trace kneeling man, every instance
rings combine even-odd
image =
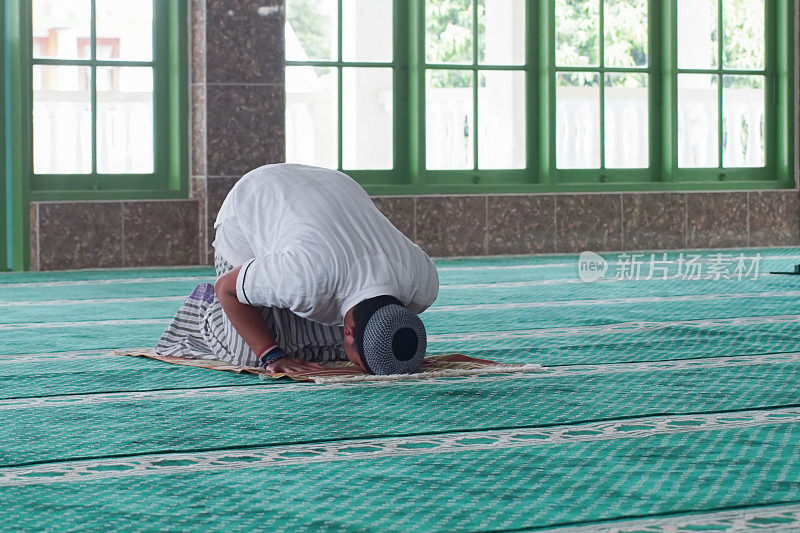
[[[157,354],[183,357],[220,359],[239,366],[264,366],[274,373],[320,370],[319,361],[349,360],[372,375],[419,372],[426,350],[426,329],[417,315],[429,307],[438,296],[439,282],[435,266],[426,253],[393,226],[356,182],[341,172],[295,164],[276,164],[255,169],[238,181],[222,204],[215,225],[215,264],[218,278],[215,285],[200,284],[177,313],[156,347]]]

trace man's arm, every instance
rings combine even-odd
[[[239,334],[253,351],[260,356],[266,348],[275,344],[274,338],[264,322],[260,308],[241,303],[238,299],[236,292],[236,281],[241,267],[237,267],[220,277],[215,284],[216,295],[229,319]],[[292,358],[281,358],[267,366],[267,369],[273,372],[299,372],[322,369],[321,365]]]
[[[215,284],[215,292],[227,316],[237,331],[248,345],[256,354],[260,354],[268,347],[276,343],[264,321],[259,308],[242,303],[237,299],[236,286],[237,277],[241,267],[237,267],[218,278]]]

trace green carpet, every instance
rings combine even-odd
[[[538,362],[549,367],[545,373],[473,376],[437,380],[326,385],[263,381],[254,376],[183,367],[111,354],[109,350],[152,347],[182,301],[197,283],[213,279],[209,268],[114,270],[0,275],[0,530],[176,530],[519,531],[545,528],[561,531],[720,531],[738,527],[800,530],[800,277],[767,275],[768,270],[787,270],[800,261],[800,249],[725,250],[724,254],[762,255],[757,279],[687,279],[678,272],[680,252],[671,253],[668,279],[613,279],[616,254],[604,254],[611,263],[609,277],[589,284],[578,280],[577,256],[485,258],[437,260],[442,288],[436,304],[422,315],[428,329],[430,354],[456,351],[509,363]],[[692,252],[709,269],[717,252]]]

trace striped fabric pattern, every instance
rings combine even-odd
[[[156,347],[157,354],[196,359],[215,359],[239,366],[259,366],[258,355],[253,352],[238,333],[228,318],[216,296],[213,285],[209,283],[200,283],[193,291],[180,308],[163,334]],[[267,326],[282,349],[291,356],[310,361],[329,361],[346,360],[342,339],[342,327],[327,326],[299,317],[287,309],[277,308],[262,308],[262,315]],[[235,268],[218,253],[214,255],[217,278]]]

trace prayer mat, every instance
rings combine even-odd
[[[201,359],[192,359],[180,357],[158,355],[152,350],[140,350],[142,351],[114,352],[121,355],[145,357],[168,363],[201,368],[256,374],[263,379],[289,378],[296,381],[309,381],[319,384],[364,381],[391,381],[409,379],[422,379],[445,378],[483,374],[496,374],[541,371],[546,370],[539,364],[503,364],[489,360],[476,358],[457,353],[426,356],[421,372],[415,374],[373,375],[364,372],[349,362],[322,362],[323,370],[311,372],[272,373],[262,367],[253,367],[235,366],[219,360]]]

